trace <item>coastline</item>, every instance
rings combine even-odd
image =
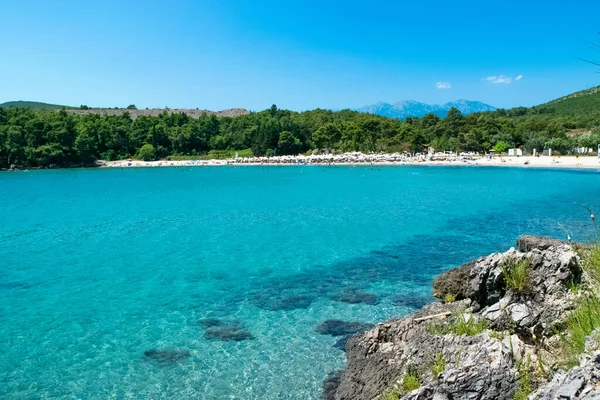
[[[167,167],[200,167],[231,166],[235,167],[242,166],[478,166],[501,167],[543,168],[594,169],[600,169],[600,159],[592,156],[580,157],[571,156],[557,157],[539,156],[541,157],[524,156],[495,157],[491,158],[481,157],[470,159],[462,159],[458,158],[433,160],[417,159],[409,159],[391,160],[394,156],[389,155],[362,156],[330,158],[309,156],[301,156],[297,157],[285,156],[266,158],[243,159],[207,160],[178,160],[142,161],[136,160],[100,161],[99,168],[144,168]]]

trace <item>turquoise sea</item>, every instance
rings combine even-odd
[[[431,299],[431,280],[439,272],[485,254],[512,246],[519,234],[530,233],[566,237],[565,230],[581,241],[591,237],[588,213],[578,204],[600,207],[600,171],[467,167],[221,167],[0,172],[0,398],[46,399],[52,398],[303,399],[321,399],[322,382],[329,372],[342,368],[346,358],[336,337],[315,331],[327,319],[372,323],[404,315]]]

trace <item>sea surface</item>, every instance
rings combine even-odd
[[[467,167],[310,167],[218,167],[0,172],[0,398],[47,399],[52,398],[115,399],[321,399],[322,383],[329,372],[343,368],[346,356],[337,340],[343,337],[320,333],[315,329],[327,319],[372,323],[405,315],[431,299],[431,281],[438,273],[477,257],[509,248],[520,234],[546,234],[565,239],[568,232],[576,240],[589,240],[593,235],[588,213],[580,204],[600,209],[600,171]]]

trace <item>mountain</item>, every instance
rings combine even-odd
[[[556,99],[544,104],[532,108],[535,109],[552,109],[554,114],[563,115],[573,115],[586,114],[592,112],[597,112],[600,108],[600,85],[592,88],[570,94],[566,96]]]
[[[493,111],[497,109],[490,105],[477,101],[459,100],[440,105],[434,104],[428,104],[409,100],[407,101],[402,101],[392,104],[380,102],[372,105],[359,108],[357,111],[367,113],[379,115],[394,118],[402,119],[411,116],[421,117],[429,113],[435,114],[442,118],[445,117],[450,108],[454,107],[461,111],[461,113],[466,114],[485,111]]]
[[[22,108],[43,109],[53,109],[72,108],[72,107],[60,105],[50,104],[41,102],[23,101],[11,101],[9,102],[1,103],[0,108],[18,107]]]

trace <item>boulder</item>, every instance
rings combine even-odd
[[[471,262],[456,268],[454,268],[436,277],[433,283],[433,287],[434,291],[433,296],[442,299],[448,294],[456,296],[456,300],[462,300],[466,298],[467,288],[469,280],[470,272],[476,262]]]
[[[540,250],[546,250],[553,246],[558,246],[563,245],[568,243],[557,239],[542,236],[528,235],[521,235],[517,240],[517,246],[520,251],[525,253],[535,249]]]
[[[452,316],[445,320],[427,317],[447,313],[456,313],[468,308],[470,301],[447,304],[434,303],[425,307],[420,311],[408,317],[383,323],[366,332],[353,336],[347,344],[347,366],[342,374],[339,388],[336,393],[336,399],[370,400],[376,398],[392,386],[399,384],[407,369],[415,368],[420,371],[422,383],[419,389],[408,394],[403,398],[410,399],[430,399],[435,398],[462,399],[480,399],[482,393],[486,393],[486,398],[511,398],[514,393],[518,376],[515,360],[510,346],[498,339],[492,337],[486,332],[473,336],[432,333],[431,324],[446,324],[452,322]],[[436,357],[443,357],[446,368],[440,375],[434,376],[430,368]]]
[[[519,386],[518,363],[526,356],[535,359],[539,340],[550,345],[556,342],[556,326],[565,322],[577,296],[570,288],[583,280],[579,257],[570,245],[551,239],[525,236],[519,239],[519,250],[511,249],[504,253],[495,253],[444,273],[434,281],[435,296],[443,298],[449,292],[460,300],[452,303],[431,303],[409,316],[380,323],[371,329],[347,338],[351,333],[343,321],[329,320],[316,330],[343,337],[337,344],[341,347],[346,339],[347,365],[342,372],[334,399],[372,400],[380,398],[385,391],[401,386],[406,371],[418,371],[421,387],[403,395],[400,399],[454,399],[512,399]],[[600,349],[597,342],[587,350],[591,355],[578,367],[570,371],[556,373],[552,381],[541,387],[529,399],[600,399]],[[522,291],[507,286],[503,270],[509,259],[526,262],[526,280]],[[476,329],[473,336],[459,335],[469,330],[457,328],[471,319],[487,321],[488,329]],[[436,359],[444,359],[444,369],[439,374],[431,367]]]

